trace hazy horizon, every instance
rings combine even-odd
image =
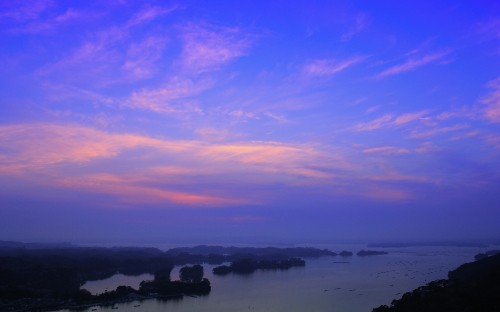
[[[500,5],[499,1],[442,1],[431,3],[340,1],[70,1],[37,0],[33,1],[3,1],[0,5],[0,168],[0,240],[58,242],[189,243],[234,243],[319,244],[327,242],[424,242],[500,240],[500,49]]]

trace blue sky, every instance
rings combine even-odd
[[[494,238],[500,235],[497,222],[500,218],[500,75],[500,7],[496,1],[445,1],[409,3],[394,1],[353,2],[321,1],[105,1],[10,1],[0,4],[0,204],[0,235],[1,239],[96,241],[239,241],[286,242],[419,239],[428,240]]]

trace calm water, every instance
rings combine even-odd
[[[150,280],[154,279],[154,276],[150,274],[143,274],[136,276],[128,276],[121,274],[116,274],[111,277],[107,279],[102,280],[90,281],[86,282],[81,288],[85,289],[89,291],[95,295],[114,290],[121,285],[125,285],[130,286],[136,289],[139,289],[140,283],[145,280]]]
[[[113,311],[153,312],[158,311],[206,311],[210,312],[221,311],[233,312],[238,311],[323,311],[354,312],[369,311],[382,304],[388,304],[403,293],[409,291],[430,281],[447,277],[447,272],[463,263],[472,261],[475,254],[485,250],[476,248],[434,247],[376,249],[390,251],[388,255],[365,257],[325,257],[317,259],[306,259],[306,268],[293,268],[287,271],[258,271],[249,276],[229,275],[221,277],[212,275],[211,271],[214,266],[204,265],[205,275],[211,281],[212,291],[208,296],[195,298],[189,297],[174,301],[145,300],[147,301],[117,304],[118,309]],[[118,280],[121,284],[126,284],[128,278],[131,286],[136,286],[139,281],[137,277],[127,277],[120,275],[106,280],[89,283],[92,292],[96,293],[115,288]],[[112,311],[111,307],[92,307],[98,311]],[[178,279],[178,267],[171,274],[172,279]],[[350,249],[356,251],[361,248]],[[152,278],[148,275],[145,279]]]

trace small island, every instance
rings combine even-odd
[[[287,270],[293,267],[305,267],[305,260],[298,258],[291,258],[284,260],[263,260],[259,261],[251,259],[243,259],[232,262],[229,266],[225,265],[220,266],[213,268],[213,273],[217,275],[226,275],[230,273],[241,274],[250,274],[257,270]]]

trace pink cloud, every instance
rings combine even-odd
[[[455,141],[462,140],[475,137],[479,135],[481,132],[477,130],[473,130],[475,131],[470,131],[462,135],[459,135],[451,137],[450,140]]]
[[[153,89],[145,89],[133,92],[126,101],[127,105],[132,108],[149,110],[160,113],[176,113],[180,114],[191,113],[201,114],[203,113],[202,109],[193,103],[192,98],[209,88],[212,84],[209,80],[199,81],[193,81],[193,80],[180,77],[176,77],[171,79],[161,87]]]
[[[393,115],[387,114],[383,116],[371,121],[357,124],[352,128],[356,131],[373,131],[387,126],[392,119],[393,121]]]
[[[209,140],[173,140],[126,133],[114,133],[77,125],[31,124],[0,126],[0,149],[7,152],[0,154],[0,175],[33,181],[42,185],[67,188],[114,196],[131,205],[143,203],[174,203],[197,206],[213,206],[266,201],[272,200],[273,196],[253,187],[278,183],[295,187],[315,188],[330,186],[341,186],[338,190],[330,191],[331,195],[341,194],[342,189],[368,184],[372,181],[406,181],[427,182],[405,174],[393,171],[379,172],[381,161],[379,157],[362,157],[358,160],[332,147],[267,141],[257,141],[225,143]],[[358,195],[372,197],[378,200],[400,200],[409,196],[406,191],[388,187],[383,195],[364,195],[365,187],[357,187]],[[408,150],[391,146],[383,146],[363,150],[369,155],[405,155]],[[236,196],[233,188],[247,191]],[[134,166],[122,167],[119,162],[126,162]],[[117,167],[108,164],[117,159]],[[107,167],[102,167],[102,163],[108,163]],[[229,180],[232,187],[226,187]],[[211,181],[208,187],[205,181]]]
[[[231,135],[228,131],[228,130],[223,129],[221,130],[209,127],[205,128],[200,128],[196,130],[196,134],[202,138],[209,141],[223,141],[230,137]]]
[[[285,163],[302,158],[302,156],[311,155],[315,153],[311,148],[304,147],[302,148],[278,143],[256,142],[255,143],[245,144],[235,144],[213,145],[208,147],[204,150],[204,154],[212,159],[219,160],[235,160],[242,163],[255,163],[259,164],[274,163],[272,164]]]
[[[491,92],[482,98],[480,99],[480,103],[484,105],[484,108],[482,109],[483,115],[485,119],[491,122],[496,123],[500,122],[500,77],[487,83],[487,87],[491,89]]]
[[[431,142],[423,142],[420,146],[415,149],[415,152],[420,153],[430,153],[442,150],[442,148],[438,146]]]
[[[270,179],[287,181],[289,176],[316,179],[323,179],[331,176],[318,167],[321,158],[326,157],[312,147],[305,145],[294,145],[272,142],[254,142],[223,144],[217,144],[206,141],[187,141],[159,139],[131,134],[110,133],[87,127],[71,125],[33,124],[29,125],[0,126],[0,148],[8,147],[10,154],[0,154],[0,172],[4,174],[22,174],[58,172],[61,166],[83,166],[91,168],[97,160],[118,158],[128,151],[142,151],[140,159],[131,159],[142,172],[150,178],[162,174],[166,176],[192,176],[197,174],[218,175],[222,173],[233,174],[246,172],[251,173],[264,173],[275,177]],[[337,165],[348,168],[341,160],[336,160]],[[150,165],[146,159],[158,159]],[[188,167],[185,162],[191,163]]]
[[[124,80],[118,76],[117,70],[121,64],[124,57],[121,49],[125,43],[128,33],[126,29],[118,27],[112,27],[97,33],[90,39],[83,42],[70,53],[66,56],[56,62],[47,64],[37,70],[37,74],[43,76],[52,76],[56,80],[63,80],[66,84],[68,81],[79,82],[86,81],[95,84],[108,84],[117,81]]]
[[[396,126],[397,126],[406,124],[417,120],[421,120],[425,118],[425,116],[429,114],[428,113],[427,111],[423,111],[419,112],[411,113],[401,115],[394,119],[395,120],[391,123]]]
[[[137,43],[132,43],[128,49],[126,57],[122,67],[127,72],[128,72],[133,79],[143,79],[152,77],[157,71],[158,66],[155,64],[162,56],[165,47],[166,41],[165,37],[155,36],[150,36]]]
[[[248,204],[248,200],[202,194],[191,192],[181,192],[167,189],[168,188],[141,184],[130,180],[128,176],[122,176],[107,174],[98,174],[98,175],[78,177],[79,178],[67,178],[57,182],[61,186],[76,189],[83,189],[97,193],[112,195],[119,197],[125,203],[130,204],[153,203],[153,204],[172,203],[194,206],[222,206],[240,204]]]
[[[228,111],[228,115],[237,119],[238,120],[242,120],[244,121],[252,119],[258,119],[260,118],[258,113],[247,111],[245,111],[241,109],[236,109],[238,110],[233,110],[229,112]]]
[[[418,139],[431,137],[437,135],[445,133],[452,132],[469,128],[470,126],[466,124],[457,124],[459,125],[455,125],[446,127],[435,128],[428,130],[421,131],[415,130],[411,132],[410,137],[413,138],[418,138]]]
[[[419,111],[421,112],[408,113],[396,116],[392,114],[387,114],[375,119],[371,121],[356,124],[352,129],[359,132],[364,131],[372,131],[384,128],[399,127],[418,121],[424,122],[428,123],[431,118],[426,111]]]
[[[238,57],[245,55],[251,44],[251,40],[249,36],[236,27],[231,28],[227,27],[207,25],[188,24],[181,28],[184,45],[181,60],[181,67],[195,74],[208,71],[216,70]]]
[[[395,75],[414,70],[417,68],[434,62],[441,61],[451,53],[448,49],[447,51],[443,51],[426,55],[419,58],[414,58],[410,59],[403,63],[389,68],[381,72],[374,77],[376,78],[383,78]]]
[[[240,196],[236,199],[230,195],[212,191],[204,185],[203,193],[192,191],[181,191],[174,189],[183,183],[195,189],[200,176],[213,177],[213,190],[217,189],[218,178],[222,173],[234,177],[240,184],[257,183],[250,175],[245,178],[238,178],[246,174],[255,174],[256,178],[262,177],[262,182],[277,181],[293,183],[287,176],[317,179],[327,177],[320,170],[311,168],[317,161],[318,154],[312,147],[287,145],[273,142],[256,142],[233,144],[215,144],[199,141],[186,141],[159,139],[131,134],[110,133],[87,127],[72,125],[32,124],[28,125],[0,126],[0,149],[8,147],[9,153],[0,154],[0,175],[15,176],[42,184],[83,190],[116,196],[127,203],[158,203],[167,202],[201,206],[238,204],[256,202],[252,196]],[[111,173],[95,165],[99,159],[117,159],[128,151],[141,151],[140,155],[129,159],[134,166],[118,173]],[[93,174],[81,174],[79,168],[85,168],[85,172],[98,172]]]
[[[395,147],[393,146],[381,146],[383,147],[378,147],[368,148],[363,150],[363,153],[367,154],[384,155],[402,155],[410,153],[409,149]]]
[[[304,64],[303,71],[307,76],[330,76],[338,73],[360,62],[366,58],[359,56],[348,59],[340,61],[335,60],[331,59],[320,59],[312,61],[305,65]]]
[[[151,21],[161,16],[167,15],[174,11],[179,7],[175,6],[167,7],[151,6],[147,6],[135,14],[127,23],[126,27],[131,27]]]
[[[0,141],[0,146],[7,146],[16,156],[0,155],[0,165],[14,165],[21,169],[39,169],[63,163],[85,163],[97,159],[115,157],[123,150],[133,148],[158,144],[158,140],[132,135],[109,134],[87,127],[44,124],[35,124],[31,125],[19,125],[1,126]]]

